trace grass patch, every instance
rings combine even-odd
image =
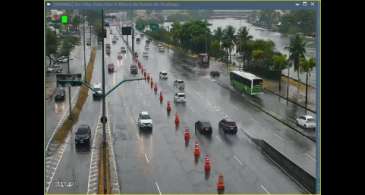
[[[58,129],[53,138],[56,143],[63,143],[69,132],[77,121],[79,117],[79,115],[85,102],[86,102],[88,95],[88,88],[84,86],[81,86],[79,91],[79,95],[76,103],[74,107],[72,108],[71,113],[71,117],[68,117],[64,122],[60,128]],[[86,79],[87,83],[90,83],[92,76],[94,65],[96,53],[96,49],[94,48],[93,47],[91,54],[86,73]]]

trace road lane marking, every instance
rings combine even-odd
[[[222,140],[218,137],[220,136],[216,135],[217,140],[220,142],[222,142]]]
[[[145,152],[145,157],[148,164],[149,162],[149,160]]]
[[[242,166],[243,166],[243,164],[238,158],[235,154],[234,156],[235,160],[239,162],[238,163]]]
[[[159,186],[157,182],[155,182],[155,185],[160,195],[162,194],[160,190]]]
[[[262,185],[259,186],[268,194],[270,194],[270,192]]]
[[[315,161],[315,157],[314,159],[310,154],[306,153],[305,154],[306,156],[312,160]]]
[[[53,179],[55,175],[57,169],[60,163],[62,158],[61,158],[63,154],[66,147],[65,148],[65,144],[62,144],[59,149],[58,153],[61,153],[60,157],[56,156],[58,157],[57,161],[58,161],[55,167],[54,166],[54,170],[52,170],[50,178],[48,182],[47,183],[46,189],[46,193],[48,193],[50,187]],[[68,141],[71,137],[71,136],[69,133],[65,141]]]

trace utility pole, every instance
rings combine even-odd
[[[107,173],[106,170],[106,119],[107,121],[105,110],[106,105],[105,102],[105,79],[104,60],[104,38],[105,33],[104,24],[104,13],[102,8],[101,12],[102,16],[102,38],[101,36],[102,44],[102,95],[103,93],[102,100],[102,118],[101,118],[103,133],[103,160],[103,165],[104,179],[103,177],[104,194],[107,194],[106,175],[105,173]]]
[[[132,55],[134,59],[134,32],[133,23],[131,27],[132,39]]]
[[[72,110],[71,105],[71,86],[68,86],[69,101],[69,118],[72,119],[72,115],[71,108]],[[70,74],[70,62],[69,55],[67,56],[68,58],[67,57],[68,61],[67,59],[68,62],[68,74]]]
[[[289,83],[290,79],[289,81],[290,77],[290,75],[289,77],[290,73],[289,69],[290,71],[290,66],[288,66],[288,73],[287,78],[288,76],[287,81],[287,94],[286,101],[288,105],[289,88]]]
[[[85,34],[86,36],[85,31],[85,15],[84,13],[83,20],[83,35],[84,33],[83,38],[83,42],[84,56],[84,81],[86,81],[86,60],[85,45]]]

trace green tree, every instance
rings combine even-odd
[[[313,69],[315,67],[316,63],[314,58],[311,58],[307,60],[303,56],[300,60],[300,67],[301,71],[305,72],[306,74],[306,84],[305,101],[305,108],[307,108],[307,104],[308,90],[308,75],[310,75],[310,73]]]
[[[181,44],[182,34],[182,27],[180,23],[180,22],[175,21],[172,25],[172,27],[170,31],[171,31],[172,40],[176,43],[177,43],[177,45]]]
[[[235,28],[233,26],[229,25],[223,31],[223,42],[222,46],[228,51],[229,59],[230,64],[231,62],[231,53],[234,45],[235,35]]]
[[[291,38],[290,43],[288,47],[285,48],[288,49],[290,54],[289,53],[289,58],[292,62],[294,66],[294,71],[296,71],[297,72],[298,80],[300,80],[299,74],[300,68],[300,58],[304,57],[306,51],[305,48],[306,44],[304,41],[303,37],[298,34],[296,34],[294,38]],[[288,76],[289,78],[289,75]]]
[[[79,26],[81,22],[79,16],[74,16],[72,19],[72,25],[76,28],[74,29],[79,30]]]
[[[57,53],[57,49],[59,44],[59,41],[55,32],[50,30],[48,27],[46,30],[46,55],[49,59],[49,64],[50,66],[52,62],[52,58],[51,56],[56,54]]]
[[[288,67],[288,60],[286,55],[278,54],[274,54],[272,58],[274,70],[280,71],[280,72],[284,69]],[[279,94],[281,91],[281,76],[280,74],[279,83]]]
[[[250,49],[251,49],[249,45],[249,41],[252,40],[253,37],[250,35],[249,34],[247,27],[245,26],[246,27],[241,27],[238,31],[238,35],[235,41],[236,45],[238,45],[237,51],[242,53],[243,63],[247,65],[249,59]]]
[[[59,56],[69,56],[71,52],[75,45],[79,44],[80,39],[77,37],[69,36],[65,36],[67,37],[64,37],[61,48],[60,47],[60,51]]]
[[[219,49],[223,38],[223,31],[221,27],[218,27],[218,28],[214,30],[214,33],[213,38],[218,41],[219,45]]]

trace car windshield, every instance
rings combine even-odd
[[[183,94],[178,94],[178,97],[185,97],[185,95]]]
[[[225,121],[224,123],[230,126],[236,126],[236,123],[233,121]]]
[[[203,128],[207,128],[210,127],[210,123],[208,122],[202,122],[201,124]]]
[[[312,118],[310,118],[306,120],[308,121],[306,122],[314,122],[316,121]]]
[[[167,75],[167,73],[165,72],[160,73],[163,75]]]
[[[81,135],[86,134],[88,133],[88,129],[86,127],[82,127],[81,129],[80,127],[76,133],[77,135]]]
[[[151,119],[149,115],[141,115],[140,118],[143,119]]]

